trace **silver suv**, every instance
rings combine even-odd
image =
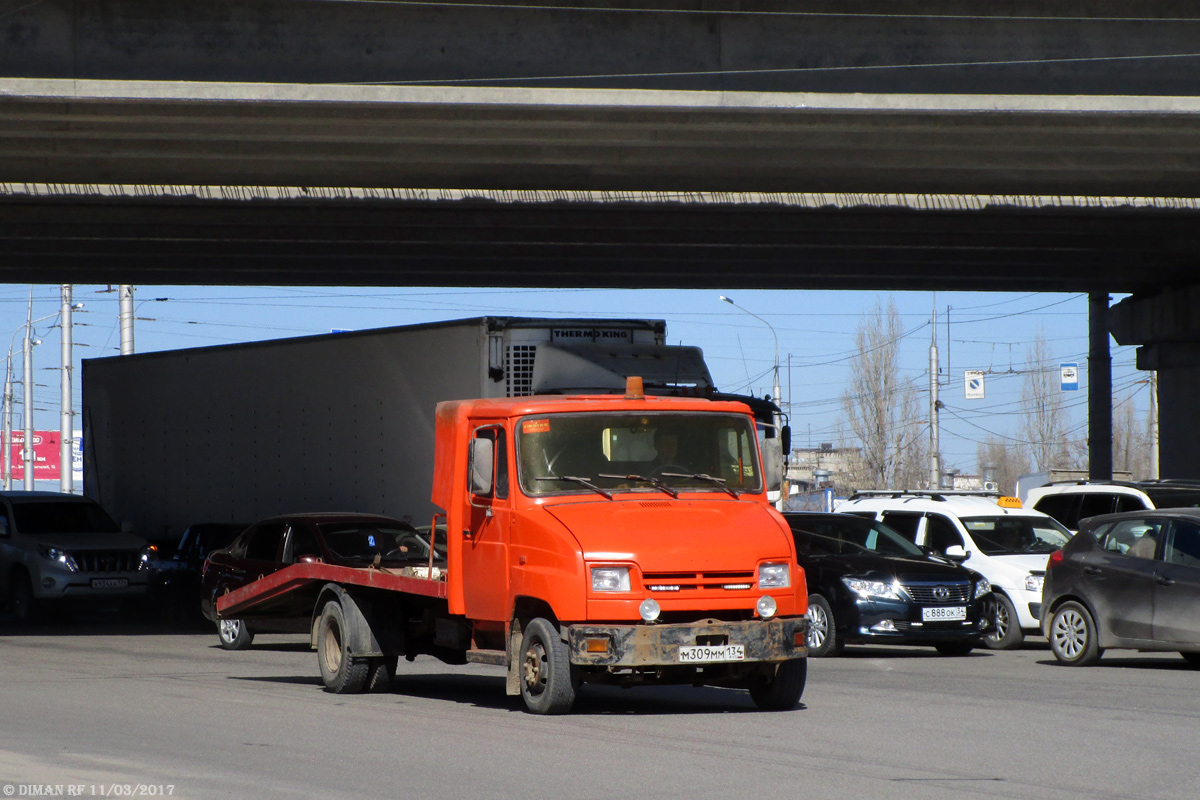
[[[1072,531],[1078,530],[1080,520],[1088,517],[1119,512],[1180,507],[1200,507],[1200,480],[1092,481],[1080,480],[1057,482],[1030,489],[1025,500],[1025,505],[1052,517]]]
[[[145,596],[149,574],[148,563],[151,551],[144,539],[123,531],[101,507],[91,499],[69,494],[12,491],[0,493],[0,597],[4,597],[10,615],[17,623],[29,620],[40,607],[50,602],[74,599],[99,600],[136,598]]]

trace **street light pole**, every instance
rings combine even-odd
[[[767,320],[737,304],[727,296],[721,295],[720,300],[728,303],[738,309],[758,320],[768,327],[772,335],[774,343],[774,349],[773,376],[774,380],[773,391],[773,399],[782,410],[783,402],[781,396],[779,366],[780,368],[778,340],[776,333],[773,327]]]
[[[721,295],[720,300],[726,302],[763,323],[771,332],[774,344],[773,379],[773,400],[780,411],[775,417],[776,435],[782,437],[783,427],[782,411],[783,401],[781,395],[779,370],[780,366],[778,340],[775,330],[767,320],[737,304],[727,296]],[[784,471],[777,508],[782,511],[786,508],[786,504],[790,496],[790,491],[787,476],[788,453],[782,452]]]

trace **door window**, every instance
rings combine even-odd
[[[1172,523],[1170,539],[1165,552],[1165,562],[1191,567],[1200,567],[1200,527],[1194,522],[1183,520],[1177,520]]]
[[[953,522],[948,518],[939,514],[929,514],[927,518],[925,544],[938,553],[944,553],[950,546],[964,546],[963,539]]]
[[[1104,535],[1101,544],[1103,549],[1108,552],[1148,559],[1154,558],[1159,532],[1162,526],[1161,521],[1142,519],[1129,519],[1113,523]]]
[[[250,560],[267,561],[276,561],[279,556],[279,549],[286,527],[285,523],[271,523],[260,526],[252,532],[246,546],[245,557]]]
[[[508,497],[509,489],[509,472],[506,431],[501,427],[495,425],[475,430],[475,439],[490,439],[493,443],[493,487],[491,493],[484,495],[474,495],[478,497],[490,497],[498,499],[504,499]]]
[[[882,522],[911,541],[916,542],[920,523],[923,515],[919,513],[905,512],[884,512],[882,516]]]
[[[1085,493],[1081,495],[1081,502],[1079,514],[1079,519],[1104,514],[1112,513],[1116,498],[1114,494],[1106,492],[1100,493]]]
[[[1077,498],[1069,494],[1051,494],[1040,498],[1032,507],[1039,512],[1044,513],[1070,528],[1074,528],[1078,520],[1078,515],[1073,513]]]

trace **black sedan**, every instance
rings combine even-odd
[[[1178,651],[1192,664],[1200,667],[1200,508],[1139,510],[1082,519],[1079,533],[1049,560],[1043,591],[1042,626],[1058,662],[1079,667],[1097,662],[1106,648],[1128,648],[1149,651]]]
[[[809,513],[784,513],[796,542],[799,565],[804,569],[809,591],[809,655],[818,657],[838,654],[846,643],[932,645],[943,655],[965,655],[975,647],[994,621],[994,610],[990,586],[983,576],[949,560],[928,555],[916,545],[878,521],[845,514]]]

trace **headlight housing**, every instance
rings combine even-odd
[[[786,588],[790,586],[790,565],[786,563],[764,563],[759,566],[758,575],[758,589]]]
[[[1025,589],[1030,592],[1040,594],[1043,592],[1044,580],[1044,575],[1039,575],[1031,574],[1026,576],[1025,581]]]
[[[154,545],[149,545],[141,551],[137,567],[138,571],[148,570],[150,561],[155,559],[157,555],[157,547]]]
[[[70,553],[63,549],[48,545],[41,545],[39,548],[39,553],[42,557],[54,562],[72,572],[78,572],[78,564]]]
[[[899,588],[895,582],[875,581],[850,577],[843,577],[842,582],[861,599],[873,599],[896,600],[901,599]]]
[[[592,590],[598,592],[630,592],[630,585],[629,568],[624,566],[591,567]]]
[[[974,598],[977,599],[991,592],[992,591],[990,583],[987,579],[980,579],[975,582],[974,589]]]

